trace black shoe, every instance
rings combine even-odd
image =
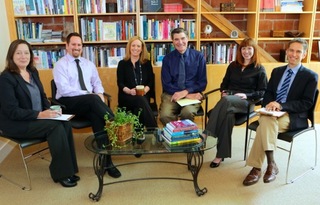
[[[106,170],[108,173],[108,175],[114,178],[119,178],[121,175],[120,171],[115,167],[109,167],[111,168],[107,168]]]
[[[143,155],[141,154],[136,154],[134,156],[137,158],[139,158]]]
[[[212,168],[216,168],[219,167],[219,166],[222,161],[224,161],[223,157],[220,161],[221,162],[216,163],[212,161],[210,164],[211,169]]]
[[[79,181],[80,179],[80,177],[76,175],[72,175],[74,176],[70,176],[69,179],[75,182]]]
[[[77,185],[77,182],[73,181],[69,178],[63,178],[65,179],[61,179],[54,182],[58,182],[64,187],[73,187]]]

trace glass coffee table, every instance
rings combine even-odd
[[[159,130],[149,131],[145,132],[145,141],[138,143],[133,140],[120,147],[113,147],[110,145],[103,145],[103,148],[99,148],[95,138],[106,134],[102,132],[91,135],[85,140],[85,147],[95,154],[93,160],[93,167],[98,180],[99,186],[96,194],[90,193],[89,198],[94,201],[99,201],[101,197],[103,189],[103,186],[118,183],[141,180],[163,179],[184,180],[193,182],[195,191],[198,196],[202,196],[207,192],[207,188],[200,189],[198,185],[198,175],[202,166],[204,152],[216,146],[217,142],[217,138],[209,136],[204,140],[200,134],[203,142],[190,144],[170,146],[161,139]],[[104,175],[108,167],[102,166],[106,160],[107,155],[136,155],[136,156],[148,154],[174,154],[177,153],[186,153],[186,162],[165,161],[161,160],[157,161],[156,160],[148,161],[140,161],[114,165],[115,167],[126,165],[144,163],[173,163],[187,166],[188,170],[191,172],[192,178],[164,177],[150,177],[130,179],[107,183],[104,182]]]

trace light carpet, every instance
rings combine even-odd
[[[203,166],[200,172],[198,181],[200,188],[206,187],[209,192],[199,198],[194,191],[193,182],[170,180],[156,180],[138,181],[105,186],[99,203],[113,205],[137,205],[144,204],[161,205],[182,204],[187,205],[195,204],[199,205],[212,204],[244,204],[248,205],[281,204],[318,204],[320,200],[320,172],[318,167],[290,185],[285,183],[285,176],[287,153],[278,149],[275,156],[280,171],[275,182],[264,184],[262,178],[257,184],[247,187],[242,185],[243,180],[252,167],[246,167],[243,160],[244,140],[245,128],[234,127],[233,136],[233,157],[224,161],[218,168],[214,169],[208,167],[216,152],[215,148],[205,152]],[[53,182],[49,175],[48,162],[40,159],[35,159],[28,164],[32,180],[32,191],[24,191],[0,178],[1,204],[31,204],[35,205],[52,204],[93,204],[87,195],[91,192],[96,193],[98,186],[98,182],[92,167],[93,154],[85,148],[83,143],[88,134],[74,134],[78,161],[80,171],[78,174],[81,178],[77,186],[73,188],[64,188],[59,184]],[[122,174],[121,179],[125,179],[148,176],[192,177],[186,167],[180,165],[164,164],[137,164],[119,167]],[[295,175],[302,169],[307,169],[313,162],[311,153],[314,147],[313,132],[309,132],[298,141],[292,160],[291,174]],[[22,182],[26,182],[24,169],[17,148],[0,164],[0,172]],[[184,162],[186,158],[185,154],[163,154],[161,155],[143,155],[140,159],[133,156],[117,156],[113,158],[115,164],[120,163],[153,159],[167,159]],[[106,174],[105,181],[116,181]],[[316,129],[319,131],[319,124]]]

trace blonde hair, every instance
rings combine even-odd
[[[131,57],[131,50],[130,50],[132,42],[136,40],[138,40],[140,41],[142,46],[141,49],[143,50],[141,50],[139,62],[142,64],[143,64],[149,60],[149,58],[148,51],[147,51],[145,42],[138,36],[134,36],[130,38],[127,44],[126,49],[126,53],[124,59],[125,60],[129,60]]]

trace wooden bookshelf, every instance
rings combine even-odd
[[[133,35],[139,35],[141,27],[140,17],[145,16],[149,19],[159,20],[168,19],[194,19],[195,25],[195,31],[194,38],[189,40],[196,50],[200,50],[201,46],[206,43],[223,42],[232,42],[239,43],[246,37],[250,37],[257,41],[259,47],[259,53],[263,64],[266,68],[269,76],[273,68],[285,64],[278,61],[279,55],[279,50],[285,48],[287,43],[292,37],[270,37],[270,30],[279,30],[295,32],[304,32],[303,38],[309,42],[309,52],[303,64],[320,74],[320,65],[318,42],[320,39],[320,0],[304,0],[303,12],[298,13],[282,12],[277,11],[271,12],[260,11],[260,0],[233,0],[235,7],[235,11],[220,11],[220,3],[227,3],[231,0],[223,0],[219,1],[209,0],[162,0],[162,8],[163,4],[180,3],[183,9],[182,12],[164,12],[163,9],[157,12],[143,12],[143,0],[135,1],[135,10],[132,12],[118,13],[81,13],[77,5],[84,1],[74,0],[70,14],[38,15],[15,15],[14,13],[12,0],[5,1],[10,35],[11,40],[17,39],[17,29],[15,23],[16,20],[20,19],[24,21],[38,22],[42,22],[46,28],[56,30],[63,29],[65,35],[72,30],[81,33],[80,19],[84,18],[89,19],[96,19],[110,22],[118,20],[133,20],[135,30]],[[116,69],[112,68],[98,66],[100,75],[107,92],[114,96],[111,104],[113,108],[117,105],[117,98]],[[210,64],[207,66],[208,72],[208,85],[206,91],[220,86],[227,64]],[[124,40],[108,41],[97,40],[93,41],[85,40],[84,47],[125,47],[128,38]],[[49,83],[52,78],[52,71],[43,69],[45,70],[40,70],[42,81],[45,85],[46,93],[51,96]],[[162,90],[161,86],[160,73],[161,68],[154,64],[154,69],[156,76],[156,89],[158,105],[160,104],[160,95]],[[149,48],[154,48],[156,45],[171,44],[171,40],[167,39],[148,39],[144,39]],[[64,48],[64,43],[32,43],[32,47],[44,48],[44,49],[53,47],[57,49]],[[204,27],[209,24],[213,27],[213,31],[209,36],[204,33]],[[231,31],[237,31],[239,37],[231,38]],[[319,105],[315,110],[320,111]],[[151,54],[152,61],[155,57]],[[68,30],[65,29],[68,22]]]

